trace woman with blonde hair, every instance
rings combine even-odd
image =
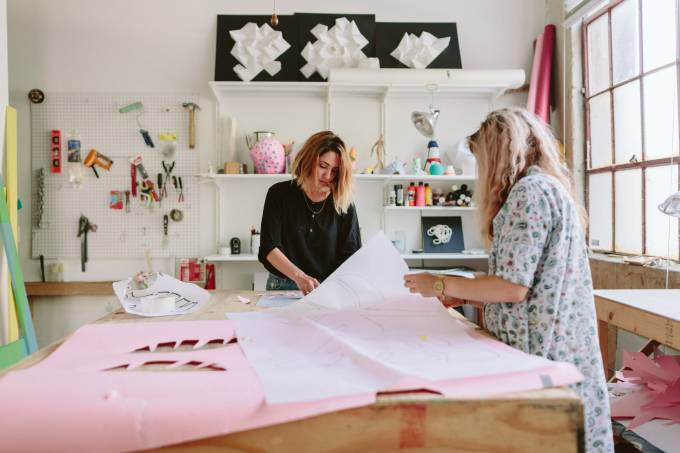
[[[315,288],[361,246],[361,241],[357,215],[352,201],[353,187],[350,157],[343,141],[331,131],[321,131],[309,137],[296,156],[292,165],[293,180],[276,183],[268,189],[263,212],[261,230],[261,242],[258,258],[270,273],[267,283],[267,290],[284,290],[299,289],[306,295]]]
[[[585,379],[574,387],[584,401],[586,451],[613,452],[613,444],[608,396],[599,346],[592,284],[584,232],[585,215],[575,201],[569,171],[561,161],[556,140],[547,126],[524,108],[507,108],[490,113],[477,131],[469,139],[470,147],[478,162],[478,181],[475,195],[480,214],[481,229],[490,248],[488,276],[474,279],[435,276],[431,274],[404,275],[405,285],[413,293],[437,297],[448,307],[469,303],[483,306],[485,327],[500,340],[523,351],[557,361],[572,362],[581,372]]]

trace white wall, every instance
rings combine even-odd
[[[202,107],[198,119],[198,140],[201,157],[201,170],[206,171],[214,145],[214,101],[207,82],[213,79],[214,72],[216,15],[221,14],[271,14],[272,1],[255,0],[240,2],[220,0],[10,0],[8,6],[9,77],[10,99],[19,111],[20,196],[25,208],[20,212],[21,238],[20,249],[26,280],[39,280],[38,262],[30,259],[30,170],[29,109],[26,93],[33,88],[40,88],[49,96],[51,92],[163,92],[200,93]],[[301,0],[290,0],[279,3],[279,14],[298,12],[375,13],[377,21],[457,22],[463,67],[469,69],[523,68],[528,74],[531,66],[532,42],[544,25],[546,7],[542,0],[433,0],[417,3],[403,0],[347,1],[341,2]],[[103,280],[121,278],[129,275],[144,267],[142,262],[90,260],[87,273],[80,273],[78,260],[66,261],[65,280]],[[214,224],[210,216],[214,202],[212,189],[206,186],[201,193],[201,211],[206,219],[201,230],[201,254],[214,253]],[[523,97],[511,96],[502,103],[519,103]],[[170,271],[168,263],[155,263],[157,269]],[[106,301],[91,301],[104,308]],[[77,316],[75,305],[70,304],[73,316]],[[36,319],[37,329],[41,330],[41,319]]]

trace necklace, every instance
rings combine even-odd
[[[324,200],[321,207],[316,211],[311,207],[307,199],[308,198],[306,194],[303,190],[303,198],[308,209],[312,214],[312,219],[314,219],[316,215],[320,214],[323,210],[325,206],[326,201],[328,197],[324,198]]]

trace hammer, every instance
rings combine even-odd
[[[183,107],[189,109],[189,148],[194,150],[195,146],[195,111],[201,108],[195,103],[191,102],[187,102],[182,104]]]

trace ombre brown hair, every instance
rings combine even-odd
[[[331,131],[320,131],[309,137],[295,157],[292,166],[291,171],[298,185],[304,189],[306,181],[315,178],[316,170],[320,156],[328,152],[335,152],[339,158],[339,166],[336,177],[331,184],[331,194],[336,212],[340,214],[346,213],[352,201],[353,195],[353,184],[350,155],[342,139]]]
[[[530,166],[539,167],[544,173],[553,177],[559,181],[571,196],[581,220],[581,225],[585,230],[586,218],[585,210],[575,202],[574,189],[571,179],[571,173],[561,158],[558,143],[548,126],[528,110],[521,108],[506,108],[489,113],[477,132],[468,138],[470,148],[478,162],[478,179],[475,194],[483,237],[490,243],[493,236],[493,220],[505,202],[512,188],[518,180],[525,176]]]

